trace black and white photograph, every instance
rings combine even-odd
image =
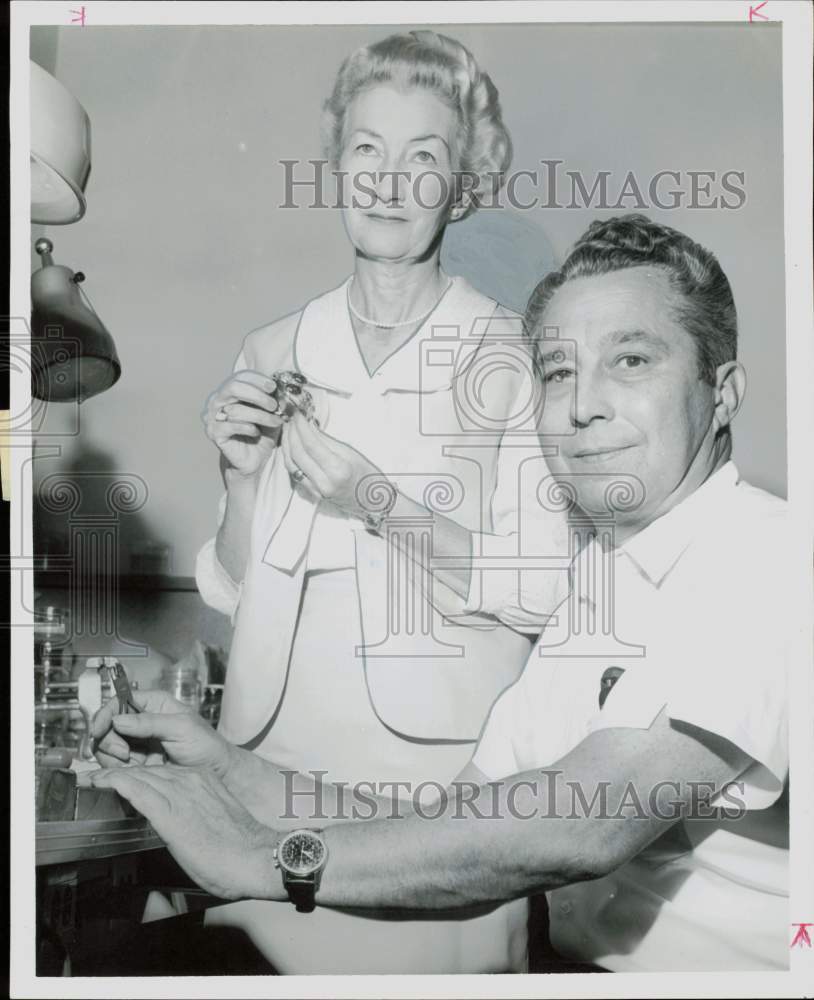
[[[12,996],[805,996],[814,987],[814,661],[812,615],[814,537],[811,91],[812,5],[780,1],[687,3],[17,3],[11,7],[12,272],[8,335],[11,408],[0,414],[4,500],[10,499],[11,662]]]

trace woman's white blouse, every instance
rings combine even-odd
[[[570,555],[566,515],[545,505],[548,471],[536,428],[542,403],[541,384],[534,374],[519,319],[457,277],[423,327],[370,377],[360,353],[347,308],[348,281],[305,306],[292,344],[282,344],[271,327],[249,335],[234,370],[250,368],[267,373],[291,366],[307,376],[324,431],[367,455],[406,495],[472,530],[476,561],[466,601],[426,574],[419,582],[417,628],[404,629],[410,599],[396,549],[324,500],[318,503],[305,485],[293,487],[280,455],[273,453],[260,480],[246,577],[238,586],[217,560],[214,537],[200,551],[195,574],[203,600],[231,617],[235,628],[221,728],[235,742],[249,742],[271,718],[281,698],[305,571],[355,568],[367,654],[364,659],[371,699],[381,720],[395,731],[420,738],[475,739],[492,701],[522,670],[528,643],[518,632],[536,635],[565,593]],[[432,525],[430,518],[395,526],[432,550]],[[442,645],[456,644],[462,654],[443,653]],[[408,705],[398,692],[413,688]]]

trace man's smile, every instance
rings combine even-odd
[[[602,462],[611,459],[619,454],[636,446],[631,444],[629,445],[589,448],[582,449],[573,453],[572,458],[583,462],[596,463]]]

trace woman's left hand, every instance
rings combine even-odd
[[[295,479],[300,479],[299,472],[307,477],[303,482],[311,489],[347,513],[362,519],[372,510],[377,509],[380,489],[392,490],[384,474],[367,458],[349,445],[330,436],[305,419],[300,413],[296,413],[285,427],[281,447],[287,469]]]

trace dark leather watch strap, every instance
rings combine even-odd
[[[290,899],[295,905],[297,912],[312,912],[315,908],[315,882],[313,876],[298,878],[288,875],[286,879],[285,884]]]

